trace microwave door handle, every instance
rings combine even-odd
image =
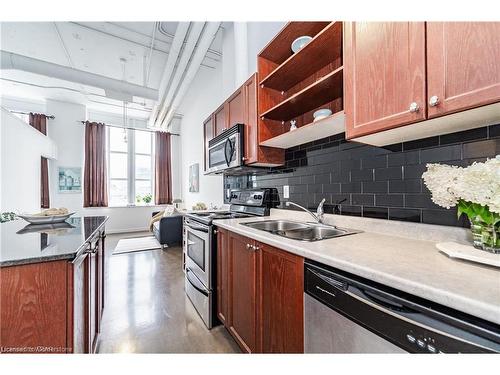
[[[227,138],[225,143],[224,146],[224,155],[227,166],[229,167],[230,164],[233,151],[232,148],[232,143],[230,139],[231,138]],[[229,158],[228,155],[228,147],[230,151],[229,152]]]

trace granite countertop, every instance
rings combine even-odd
[[[327,222],[352,229],[360,229],[365,231],[357,234],[314,242],[306,242],[288,239],[242,225],[243,222],[259,221],[280,218],[299,221],[310,221],[310,217],[294,211],[293,216],[280,210],[272,210],[271,217],[217,220],[213,222],[218,226],[267,244],[304,257],[429,300],[489,321],[500,324],[500,269],[452,259],[439,252],[435,245],[441,229],[444,239],[449,240],[455,229],[421,224],[414,224],[373,219],[353,218],[342,219],[339,215],[324,215],[331,217]],[[419,231],[419,236],[415,235],[404,237],[395,234],[409,234],[412,230]],[[384,225],[390,228],[386,233],[381,229]],[[454,239],[463,243],[463,238]],[[349,226],[342,224],[345,219]],[[432,241],[421,238],[434,239]]]
[[[75,259],[84,248],[84,244],[88,240],[99,230],[103,227],[108,218],[107,216],[86,216],[84,217],[74,217],[70,218],[63,223],[47,225],[32,225],[21,219],[0,224],[0,267],[4,267],[18,265],[66,259],[71,260]]]

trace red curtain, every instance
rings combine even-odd
[[[106,165],[106,134],[105,125],[101,123],[89,122],[87,121],[85,125],[85,150],[84,173],[84,207],[108,207],[108,202],[107,180]]]
[[[47,119],[45,115],[43,114],[39,114],[30,112],[29,117],[29,124],[39,131],[43,134],[45,135],[47,134],[47,130],[46,123]]]
[[[41,208],[50,208],[49,191],[48,166],[48,161],[45,157],[41,157],[41,177],[40,188],[41,204]],[[29,113],[29,124],[46,136],[47,133],[47,117],[43,114]]]
[[[171,165],[171,134],[163,132],[156,132],[155,141],[155,204],[171,204],[172,202]]]

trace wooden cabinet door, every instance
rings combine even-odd
[[[427,27],[427,57],[428,113],[429,117],[435,117],[500,101],[500,22],[428,22]],[[437,102],[431,99],[437,96]]]
[[[243,87],[240,87],[236,92],[232,94],[230,98],[228,99],[226,104],[227,110],[226,115],[228,118],[228,129],[235,125],[239,123],[245,123],[245,98],[244,96],[245,92]]]
[[[230,306],[229,313],[229,330],[243,351],[250,353],[258,352],[258,336],[257,314],[258,272],[258,252],[253,249],[255,242],[245,237],[229,232],[230,266],[230,275],[229,302]]]
[[[68,346],[67,337],[67,308],[68,304],[67,295],[67,261],[63,260],[5,267],[0,268],[0,352],[15,353],[44,353],[44,348],[52,348],[55,352],[48,351],[44,354],[65,353]]]
[[[223,104],[215,111],[213,116],[214,126],[214,130],[215,132],[214,137],[222,133],[227,127],[227,120],[226,111],[227,107]]]
[[[207,170],[208,166],[208,152],[209,142],[214,136],[213,118],[211,114],[211,116],[205,120],[203,124],[204,138],[204,165],[205,171]]]
[[[258,90],[257,73],[255,73],[245,82],[243,86],[245,101],[245,118],[244,122],[245,126],[244,136],[245,152],[245,158],[244,160],[245,164],[254,163],[258,161],[258,149],[259,145],[258,136],[258,124],[257,101]]]
[[[425,64],[425,24],[421,22],[344,22],[344,107],[346,118],[346,138],[351,138],[393,128],[426,119]]]
[[[265,244],[257,243],[260,250],[260,262],[261,288],[260,292],[261,302],[261,327],[262,353],[303,353],[304,329],[304,312],[303,307],[304,279],[303,258],[286,252]]]
[[[230,262],[230,255],[228,239],[228,232],[218,227],[217,232],[217,314],[219,319],[225,326],[229,326],[228,314],[229,308],[228,300],[229,296],[229,278],[230,272],[229,268]]]

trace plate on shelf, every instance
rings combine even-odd
[[[23,219],[31,224],[49,224],[62,223],[72,215],[76,212],[72,212],[67,214],[61,215],[44,216],[40,215],[30,215],[26,214],[22,215],[21,214],[17,215],[19,217]]]
[[[292,51],[295,53],[299,51],[301,49],[309,42],[313,39],[312,37],[308,36],[300,36],[292,42],[291,47]]]
[[[436,246],[441,252],[445,254],[451,258],[455,258],[465,260],[472,262],[484,264],[491,266],[500,268],[500,254],[496,254],[492,253],[482,250],[476,249],[470,245],[466,245],[453,242],[444,242],[440,243],[437,243]]]
[[[314,122],[318,121],[332,115],[332,111],[329,109],[322,109],[315,111],[313,114]]]

